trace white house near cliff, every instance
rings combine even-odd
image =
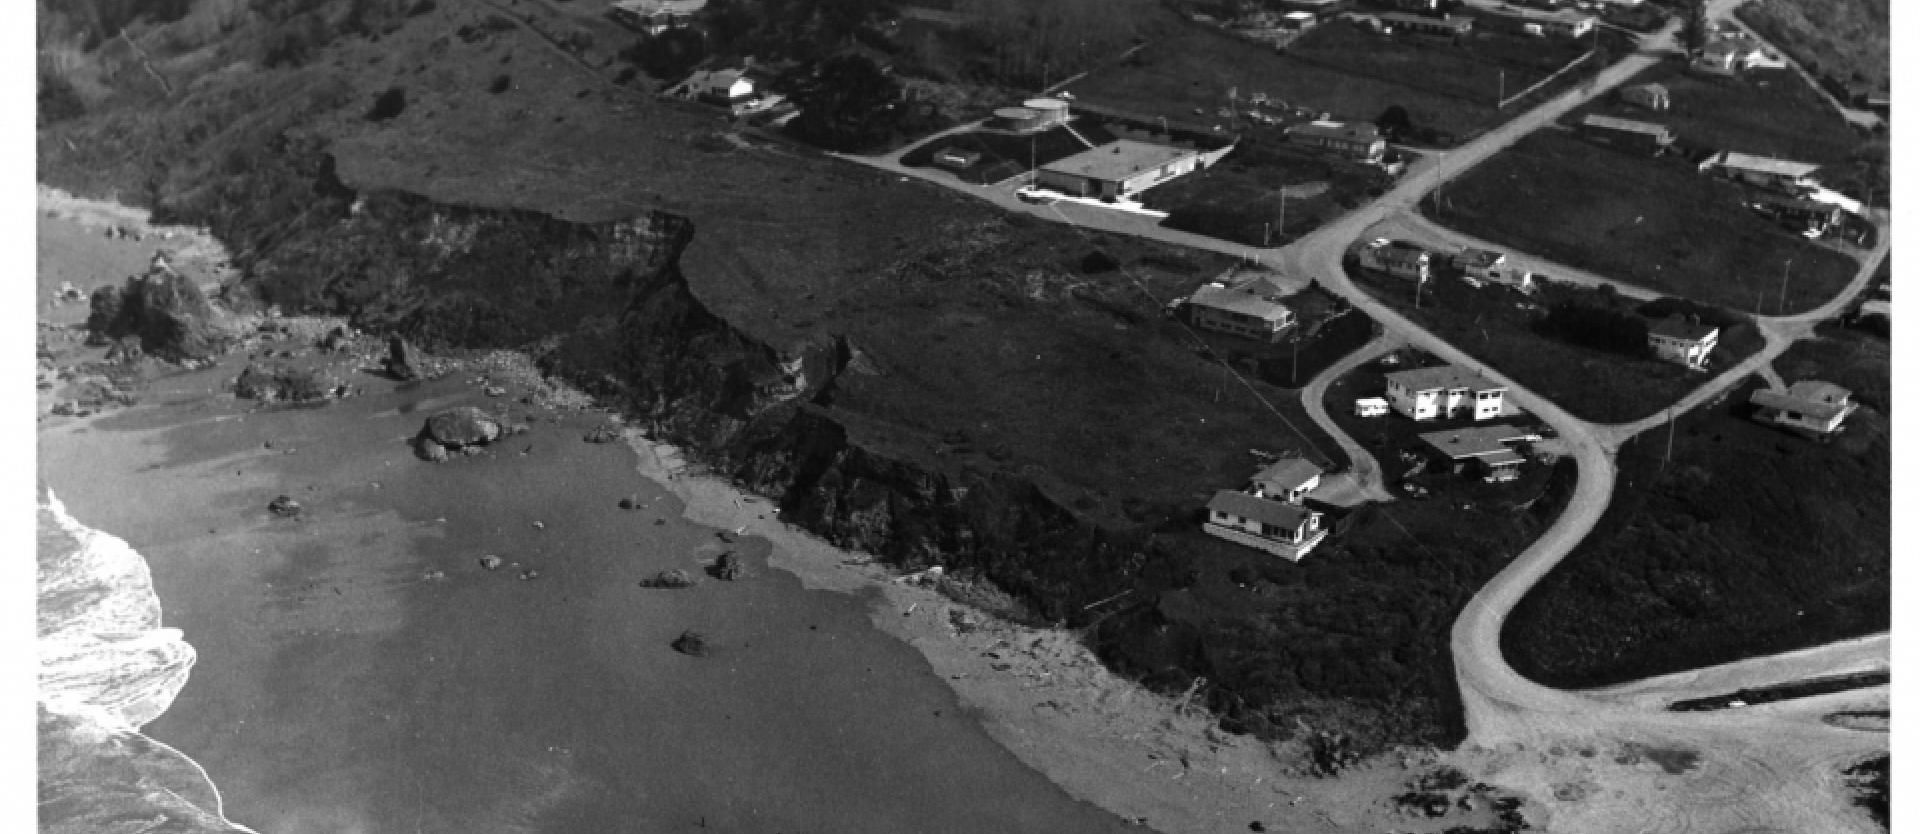
[[[1327,531],[1321,525],[1322,513],[1304,507],[1231,490],[1220,490],[1209,503],[1204,530],[1211,535],[1294,561],[1299,560],[1327,537]]]
[[[1469,417],[1476,421],[1497,418],[1503,413],[1506,386],[1495,383],[1468,368],[1449,366],[1404,370],[1385,375],[1388,399],[1394,410],[1416,421]]]

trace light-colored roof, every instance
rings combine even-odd
[[[1660,83],[1647,83],[1631,86],[1624,89],[1627,91],[1644,91],[1659,96],[1669,96],[1669,89]]]
[[[994,115],[1002,119],[1013,120],[1033,119],[1041,115],[1037,110],[1025,107],[1003,107],[995,110]]]
[[[1756,390],[1750,397],[1750,402],[1755,405],[1805,413],[1821,420],[1830,420],[1851,410],[1853,406],[1848,400],[1852,394],[1848,390],[1832,383],[1808,380],[1794,383],[1784,392],[1767,389]]]
[[[1507,386],[1495,383],[1470,369],[1452,365],[1412,369],[1385,374],[1385,379],[1415,392],[1428,390],[1465,388],[1476,391],[1504,390]]]
[[[1296,11],[1283,14],[1282,19],[1289,20],[1300,21],[1316,19],[1316,15],[1312,12],[1300,11]]]
[[[1260,523],[1291,529],[1296,529],[1318,512],[1306,508],[1274,500],[1260,498],[1250,494],[1229,490],[1219,490],[1207,505],[1209,511],[1222,511]]]
[[[1595,114],[1588,114],[1582,120],[1582,124],[1586,126],[1645,134],[1663,138],[1670,136],[1670,130],[1666,126],[1654,123]]]
[[[1484,426],[1475,426],[1424,433],[1419,436],[1423,441],[1452,458],[1478,457],[1485,458],[1501,455],[1518,459],[1506,445],[1526,439],[1531,433],[1509,425],[1499,424]]]
[[[1258,278],[1233,286],[1210,284],[1202,286],[1189,297],[1188,304],[1229,311],[1273,321],[1283,320],[1291,316],[1291,312],[1281,301],[1283,291],[1265,278]]]
[[[1365,398],[1358,398],[1354,401],[1356,406],[1374,406],[1385,407],[1389,404],[1385,398],[1377,397],[1367,397]]]
[[[1415,244],[1403,241],[1393,240],[1382,244],[1370,245],[1369,249],[1373,250],[1376,256],[1384,261],[1405,262],[1424,262],[1431,259],[1431,252]]]
[[[1454,29],[1464,32],[1473,28],[1473,19],[1466,17],[1452,17],[1436,18],[1400,12],[1385,12],[1377,15],[1382,22],[1391,24],[1410,25],[1424,28],[1431,27],[1442,27]]]
[[[1725,152],[1718,160],[1719,166],[1745,171],[1797,178],[1809,175],[1821,167],[1815,164],[1800,162],[1734,152]]]
[[[1649,334],[1688,341],[1701,341],[1718,332],[1717,326],[1692,321],[1676,315],[1653,322],[1649,327]]]
[[[1065,110],[1069,107],[1068,103],[1060,99],[1048,98],[1035,98],[1024,101],[1022,107],[1038,111],[1048,111]]]
[[[707,5],[707,0],[620,0],[611,4],[613,8],[643,16],[665,13],[685,15],[699,11]]]
[[[1139,173],[1155,169],[1168,164],[1199,155],[1198,151],[1177,148],[1125,139],[1121,139],[1112,143],[1088,150],[1042,166],[1042,170],[1103,181],[1120,181]]]
[[[1323,469],[1301,457],[1290,457],[1281,459],[1263,469],[1253,477],[1253,481],[1264,484],[1270,484],[1279,489],[1294,489],[1322,475]]]
[[[1528,22],[1551,23],[1569,25],[1577,25],[1583,23],[1591,24],[1596,19],[1592,15],[1566,9],[1552,10],[1515,7],[1501,9],[1494,13],[1520,19]]]
[[[1342,139],[1342,140],[1371,143],[1381,139],[1376,126],[1369,123],[1345,123],[1327,120],[1289,126],[1285,131],[1289,136],[1294,135]]]

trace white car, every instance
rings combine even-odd
[[[1031,186],[1018,189],[1016,195],[1021,201],[1036,204],[1049,204],[1057,200],[1054,196]]]

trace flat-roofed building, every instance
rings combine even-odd
[[[1283,290],[1263,276],[1235,281],[1222,280],[1203,285],[1188,298],[1186,304],[1190,318],[1199,328],[1271,342],[1276,341],[1297,323],[1295,314],[1282,303]]]
[[[1041,166],[1037,177],[1042,186],[1074,196],[1100,198],[1122,198],[1196,170],[1201,164],[1202,152],[1122,139]]]
[[[1594,114],[1590,114],[1582,118],[1579,128],[1580,134],[1592,141],[1637,152],[1658,153],[1670,147],[1677,137],[1666,125]]]
[[[1416,421],[1468,417],[1477,421],[1500,417],[1504,410],[1504,396],[1507,386],[1496,383],[1469,369],[1457,366],[1449,365],[1400,371],[1385,375],[1388,399],[1394,410]]]

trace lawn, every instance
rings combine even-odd
[[[1703,383],[1706,376],[1670,362],[1588,347],[1545,336],[1536,329],[1546,307],[1565,300],[1630,312],[1634,305],[1616,294],[1549,282],[1533,297],[1494,284],[1477,290],[1451,277],[1430,280],[1416,307],[1412,283],[1349,266],[1356,284],[1435,334],[1582,419],[1606,423],[1627,422],[1655,414]],[[1709,359],[1710,366],[1724,367],[1736,363],[1759,348],[1763,341],[1751,323],[1743,321],[1723,328],[1719,347]],[[1665,314],[1656,307],[1646,313]]]
[[[1560,69],[1591,47],[1591,39],[1534,38],[1492,31],[1475,31],[1459,44],[1419,34],[1378,35],[1357,25],[1334,20],[1309,31],[1286,50],[1290,57],[1352,75],[1374,78],[1383,82],[1407,85],[1437,97],[1492,105],[1500,101],[1504,72],[1505,94],[1511,95]]]
[[[1086,101],[1154,116],[1173,118],[1212,113],[1226,105],[1230,88],[1244,99],[1256,92],[1344,120],[1371,121],[1393,106],[1404,106],[1415,126],[1441,131],[1463,142],[1527,108],[1525,100],[1497,110],[1499,62],[1470,57],[1466,49],[1419,39],[1375,36],[1344,22],[1329,22],[1297,40],[1286,52],[1275,52],[1199,24],[1173,20],[1165,32],[1127,62],[1097,70],[1070,88]],[[1509,94],[1520,88],[1518,78],[1537,71],[1504,54],[1499,59],[1515,62],[1508,70]],[[1535,95],[1554,94],[1559,83]]]
[[[1890,461],[1889,350],[1884,339],[1824,326],[1819,339],[1794,345],[1774,366],[1789,381],[1813,376],[1852,388],[1863,405],[1831,443],[1818,443],[1747,420],[1749,393],[1762,384],[1756,377],[1722,401],[1682,416],[1672,432],[1658,428],[1625,445],[1619,454],[1620,475],[1611,504],[1594,531],[1519,604],[1503,634],[1503,651],[1519,672],[1556,688],[1598,686],[1810,646],[1885,630],[1890,618]]]
[[[1392,179],[1379,168],[1346,161],[1333,155],[1294,145],[1270,133],[1244,138],[1232,152],[1208,169],[1147,190],[1143,198],[1145,206],[1170,213],[1163,226],[1252,246],[1281,245],[1299,237],[1379,194]]]
[[[1756,0],[1737,7],[1736,16],[1815,74],[1865,82],[1883,91],[1890,79],[1890,0]]]
[[[1858,265],[1853,257],[1807,241],[1743,207],[1743,190],[1729,182],[1702,175],[1683,160],[1647,158],[1588,143],[1564,131],[1546,130],[1528,136],[1422,202],[1421,209],[1434,220],[1474,236],[1652,290],[1726,308],[1767,313],[1806,311],[1830,300],[1853,276]]]

